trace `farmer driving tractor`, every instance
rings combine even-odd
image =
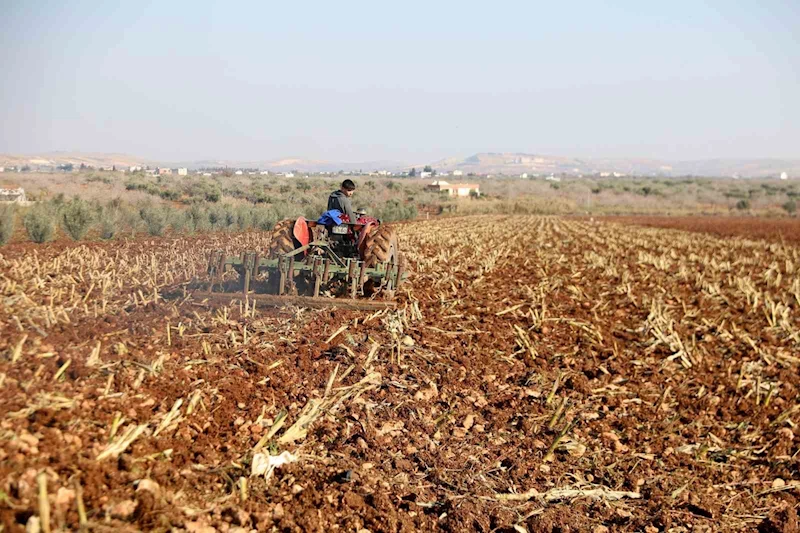
[[[356,188],[355,183],[349,179],[345,179],[342,183],[339,189],[331,193],[328,199],[327,210],[337,210],[341,213],[347,215],[349,221],[354,222],[358,219],[352,207],[352,204],[350,199],[353,195]]]

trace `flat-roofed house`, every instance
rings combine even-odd
[[[452,184],[442,180],[438,180],[427,186],[428,190],[433,190],[439,192],[447,192],[449,196],[467,197],[473,195],[478,196],[480,195],[479,184],[461,183],[456,183]]]

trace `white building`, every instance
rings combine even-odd
[[[180,176],[187,176],[188,174],[188,169],[186,168],[178,168],[177,170],[177,174]]]
[[[0,173],[5,172],[5,167],[0,167]]]
[[[520,178],[525,179],[529,178],[527,173],[522,173],[520,176]]]
[[[788,179],[788,175],[787,172],[782,172],[780,176],[781,181],[782,180],[786,180]]]
[[[453,176],[463,176],[463,171],[459,170],[454,170],[452,173]]]
[[[260,172],[260,175],[269,175],[269,171],[265,170],[264,170]]]
[[[439,192],[447,192],[449,196],[467,197],[472,195],[473,193],[478,196],[480,195],[479,186],[478,184],[471,184],[463,183],[451,184],[443,180],[437,180],[426,187],[430,190],[433,190]]]
[[[23,188],[11,189],[6,189],[0,188],[0,202],[5,203],[13,203],[26,204],[27,202],[24,190]]]
[[[235,170],[235,175],[243,175],[243,171],[239,170],[237,170],[236,172]]]
[[[290,172],[288,172],[284,174],[284,177],[289,178],[293,178],[295,176],[294,173]]]
[[[129,172],[134,172],[141,171],[143,167],[139,166],[130,166],[129,168]]]
[[[422,179],[426,179],[431,177],[432,176],[432,172],[423,171],[419,174]]]

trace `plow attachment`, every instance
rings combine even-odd
[[[210,282],[206,291],[196,293],[195,297],[206,298],[215,301],[237,296],[272,306],[293,305],[304,307],[337,307],[351,309],[373,310],[394,307],[393,297],[395,288],[407,277],[401,264],[397,262],[378,263],[368,267],[364,260],[339,257],[330,247],[327,241],[315,241],[269,260],[256,251],[245,251],[239,256],[228,257],[221,251],[213,252],[209,260],[208,271]],[[234,282],[226,280],[226,274],[232,271],[238,272],[238,280]]]

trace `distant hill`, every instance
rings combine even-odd
[[[66,164],[72,164],[78,167],[82,164],[95,167],[109,167],[113,166],[124,167],[147,164],[147,161],[143,158],[122,154],[66,152],[47,152],[49,153],[20,155],[8,154],[0,154],[0,165],[5,167],[12,166],[21,167],[27,165],[32,167],[45,166],[56,166]]]
[[[293,157],[270,160],[247,161],[235,160],[202,160],[186,162],[173,163],[169,166],[184,166],[188,168],[217,168],[221,167],[238,168],[255,168],[279,172],[293,171],[306,172],[335,172],[340,170],[347,171],[355,171],[362,170],[366,172],[377,170],[402,170],[410,167],[402,163],[394,161],[371,161],[350,163],[333,161],[305,159]]]
[[[776,177],[785,172],[792,177],[800,177],[800,159],[713,159],[690,161],[671,161],[642,158],[585,158],[554,156],[525,153],[479,153],[465,158],[451,157],[430,163],[418,162],[414,164],[383,160],[348,163],[336,161],[293,158],[248,161],[236,160],[159,161],[123,154],[61,152],[19,155],[0,154],[0,167],[31,165],[34,169],[40,166],[56,166],[66,164],[123,168],[135,165],[198,168],[259,168],[277,172],[294,171],[306,172],[369,171],[382,170],[393,171],[408,170],[413,166],[419,170],[427,164],[440,171],[460,170],[464,173],[518,175],[525,173],[532,175],[566,174],[581,175],[608,173],[645,176],[681,176],[688,175],[718,177],[729,177],[735,175],[743,177]]]
[[[599,158],[595,159],[551,156],[522,153],[479,153],[466,158],[446,158],[431,164],[434,169],[445,171],[461,170],[465,173],[518,175],[523,173],[534,174],[580,174],[617,173],[631,175],[654,176],[679,176],[688,175],[722,177],[737,175],[744,177],[758,177],[779,176],[783,171],[794,177],[800,177],[800,159],[715,159],[691,161],[669,161],[640,158]]]

